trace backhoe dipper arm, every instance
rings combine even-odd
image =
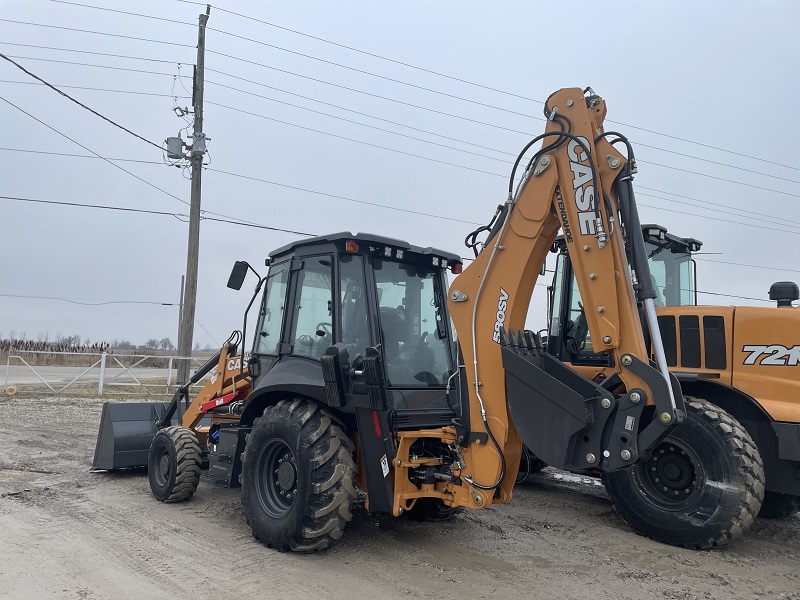
[[[452,282],[448,304],[465,360],[470,407],[470,429],[491,434],[487,444],[473,443],[463,449],[462,477],[470,486],[471,501],[477,506],[510,500],[523,442],[545,461],[557,467],[619,469],[634,463],[683,418],[683,398],[664,367],[661,373],[650,366],[620,224],[625,224],[628,247],[640,301],[652,305],[654,295],[646,260],[626,159],[603,137],[605,101],[576,87],[555,92],[548,100],[545,113],[549,118],[541,149],[526,169],[515,195],[510,191],[501,225],[496,224],[480,255]],[[522,334],[534,285],[558,230],[562,228],[585,309],[585,315],[594,350],[611,354],[626,391],[621,397],[585,378],[544,352],[534,334]],[[663,354],[654,316],[650,325],[656,357]],[[655,406],[655,410],[643,411],[645,406]]]

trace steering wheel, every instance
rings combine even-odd
[[[322,322],[316,325],[316,332],[322,331],[324,336],[332,336],[332,323]]]
[[[310,335],[304,334],[297,339],[297,343],[302,346],[311,349],[313,349],[315,342],[314,338]]]

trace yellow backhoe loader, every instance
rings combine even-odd
[[[459,507],[479,509],[511,501],[524,443],[554,465],[571,469],[597,468],[610,475],[651,460],[653,451],[682,422],[706,421],[684,399],[677,379],[670,375],[655,311],[655,297],[630,180],[629,160],[610,143],[621,136],[603,131],[606,103],[590,89],[568,88],[552,94],[546,103],[547,128],[523,149],[510,172],[508,194],[476,259],[464,270],[459,255],[374,235],[333,234],[284,246],[268,255],[269,274],[259,280],[251,305],[264,287],[252,350],[248,356],[240,346],[247,334],[233,336],[219,354],[192,378],[213,374],[200,395],[191,402],[185,385],[168,404],[141,404],[124,416],[106,407],[93,466],[101,470],[147,464],[151,487],[158,500],[175,501],[190,497],[206,464],[210,481],[241,489],[245,515],[255,537],[278,550],[312,551],[327,548],[341,536],[361,489],[369,511],[434,519],[448,518]],[[745,429],[727,423],[725,428],[710,426],[699,431],[698,444],[717,444],[724,471],[704,492],[719,501],[719,510],[709,519],[665,509],[661,515],[672,531],[653,535],[669,543],[705,549],[728,541],[749,527],[763,499],[763,471],[759,454]],[[586,324],[597,349],[614,362],[613,386],[584,377],[544,349],[538,334],[522,330],[539,269],[561,229],[585,307]],[[238,262],[228,285],[239,290],[250,265]],[[643,310],[656,361],[652,365],[638,309]],[[448,288],[446,270],[456,274]]]

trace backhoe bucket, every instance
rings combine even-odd
[[[595,467],[584,458],[590,453],[599,455],[603,430],[610,411],[598,407],[598,400],[611,396],[607,391],[571,369],[544,351],[537,336],[531,332],[520,332],[518,341],[511,330],[507,337],[503,330],[501,337],[503,367],[506,372],[506,390],[509,409],[516,428],[524,444],[539,458],[555,468],[578,469]]]
[[[158,430],[157,425],[161,420],[170,402],[153,402],[115,403],[105,402],[103,406],[101,420],[92,470],[111,470],[147,466],[150,445]]]

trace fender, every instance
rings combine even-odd
[[[321,366],[319,362],[297,357],[285,357],[278,361],[258,382],[246,402],[240,421],[242,425],[249,426],[256,418],[260,416],[266,406],[274,404],[282,399],[302,396],[327,407],[324,383]]]

